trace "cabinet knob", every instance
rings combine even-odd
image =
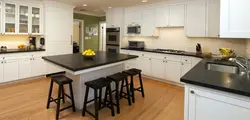
[[[192,89],[190,92],[191,94],[195,94],[195,93]]]

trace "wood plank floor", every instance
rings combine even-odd
[[[145,98],[142,98],[140,93],[136,93],[136,103],[129,107],[125,98],[121,100],[121,113],[113,118],[109,109],[102,109],[99,113],[99,119],[102,120],[166,120],[183,120],[184,116],[184,90],[183,88],[160,82],[144,78]],[[50,80],[49,78],[41,78],[36,80],[10,84],[8,85],[0,85],[0,120],[55,120],[55,110],[56,106],[55,103],[51,103],[51,108],[47,110],[46,107],[47,98]],[[80,111],[73,113],[71,108],[60,113],[60,120],[92,120],[93,118],[88,115],[88,113],[86,117],[82,117]],[[53,93],[57,93],[57,88],[54,88]],[[135,85],[138,85],[137,81]],[[53,94],[54,97],[57,94]],[[88,109],[92,109],[91,107]]]

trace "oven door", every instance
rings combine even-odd
[[[120,44],[120,32],[107,32],[106,42],[107,44],[118,45]]]
[[[115,45],[107,45],[106,48],[107,53],[108,52],[112,52],[119,53],[120,51],[120,50],[119,46]]]

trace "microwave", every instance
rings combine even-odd
[[[139,25],[128,25],[127,28],[127,34],[141,34],[141,26]]]
[[[129,48],[132,49],[144,49],[145,45],[144,41],[129,41]]]

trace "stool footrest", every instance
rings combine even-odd
[[[72,105],[61,109],[59,110],[62,111],[63,111],[72,107],[74,107]]]
[[[71,97],[67,94],[63,94],[70,99],[72,99],[72,97]]]
[[[90,115],[94,117],[95,117],[95,115],[89,111],[87,110],[84,111],[86,112]]]

